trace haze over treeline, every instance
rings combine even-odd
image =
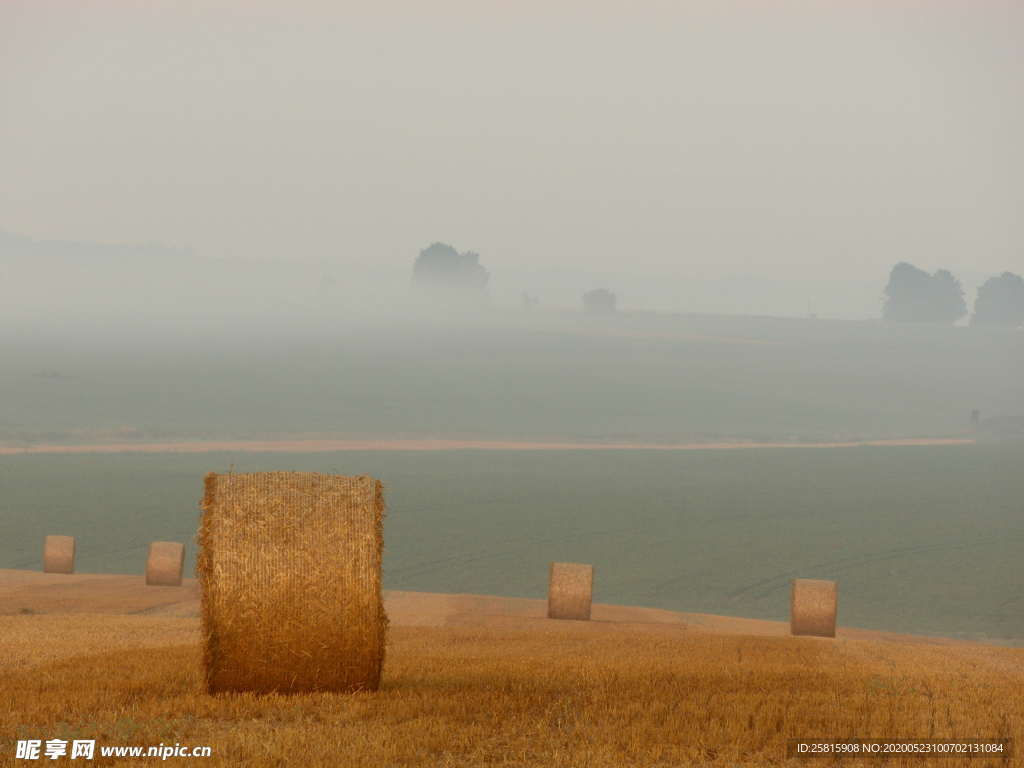
[[[415,305],[416,248],[390,268],[342,267],[332,260],[312,261],[213,258],[189,249],[149,244],[110,244],[37,240],[0,231],[0,318],[49,322],[90,315],[171,321],[238,315],[251,319],[266,314],[276,317],[314,312],[324,315],[402,315]],[[741,275],[684,280],[676,276],[569,268],[495,269],[483,255],[466,251],[483,275],[477,308],[518,308],[525,303],[549,309],[578,309],[584,292],[605,286],[614,291],[626,310],[697,313],[864,319],[893,315],[895,319],[916,319],[889,312],[887,294],[894,277],[882,270],[870,280],[858,281],[836,277],[819,281],[799,277],[767,279]],[[968,272],[974,279],[953,276],[967,309],[973,306],[978,287],[996,275]],[[450,248],[448,244],[436,243],[423,249]],[[918,319],[932,322],[927,312]],[[950,323],[966,317],[957,313]],[[452,277],[441,273],[441,283]]]
[[[250,2],[12,2],[0,4],[0,352],[0,440],[88,439],[126,429],[143,438],[307,433],[610,439],[830,439],[834,436],[948,436],[1021,424],[1022,333],[966,327],[980,286],[995,275],[1024,273],[1022,61],[1019,54],[1024,5],[1009,0],[833,3],[723,1],[541,4]],[[416,293],[415,259],[433,246],[487,296],[471,318],[445,316],[458,302]],[[1003,318],[1017,284],[1008,279],[988,292],[988,318]],[[418,321],[424,306],[438,322]]]
[[[971,300],[980,282],[1024,263],[1022,110],[1020,39],[1024,6],[1012,0],[809,4],[792,0],[765,5],[746,1],[533,4],[399,3],[150,2],[145,4],[10,1],[0,5],[0,146],[6,147],[0,179],[0,229],[41,242],[156,243],[171,249],[152,261],[139,251],[136,263],[158,286],[167,274],[160,260],[202,258],[186,281],[210,302],[239,300],[260,279],[279,290],[282,302],[304,304],[326,270],[348,300],[404,282],[417,250],[438,239],[478,253],[490,268],[495,299],[531,292],[544,304],[577,304],[581,292],[607,283],[625,308],[861,318],[877,316],[888,270],[899,261],[956,274]],[[41,295],[51,313],[91,291],[101,304],[107,282],[90,283],[73,270],[51,272],[45,288],[12,278],[25,274],[8,264],[4,298],[11,304]],[[294,263],[294,273],[275,267],[220,268],[221,260]],[[174,309],[174,298],[146,301]]]

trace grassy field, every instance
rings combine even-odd
[[[345,452],[322,454],[275,454],[7,456],[0,463],[0,567],[38,569],[43,535],[53,532],[77,536],[80,572],[141,573],[150,540],[187,541],[187,573],[193,570],[202,476],[208,471],[289,469],[373,475],[384,479],[386,490],[384,585],[388,589],[544,597],[550,560],[589,562],[596,567],[595,601],[781,620],[788,617],[788,590],[791,577],[838,579],[840,586],[840,624],[893,631],[1024,642],[1024,527],[1022,521],[1024,447],[978,445],[961,447],[769,449],[734,452]]]
[[[27,443],[129,436],[143,439],[259,437],[310,433],[348,437],[469,437],[481,439],[592,439],[685,442],[695,439],[747,438],[765,440],[950,436],[969,432],[971,409],[994,421],[1022,414],[1020,383],[1024,378],[1024,334],[964,328],[896,327],[876,323],[759,318],[643,315],[597,318],[548,313],[397,321],[367,325],[339,318],[311,327],[238,325],[163,328],[121,323],[110,327],[66,324],[55,330],[0,329],[0,442]]]
[[[185,763],[181,759],[133,761],[133,765],[181,764],[374,768],[429,766],[604,768],[767,765],[1009,766],[1020,762],[989,759],[786,760],[786,739],[845,738],[924,739],[1012,738],[1024,744],[1024,668],[1021,649],[697,634],[679,628],[658,632],[574,622],[547,622],[531,628],[392,628],[381,689],[377,693],[251,696],[203,694],[196,620],[82,615],[0,617],[3,638],[0,681],[8,705],[0,713],[0,764],[13,765],[15,739],[95,739],[99,745],[210,745],[212,757]],[[90,764],[119,765],[124,759],[105,758]]]

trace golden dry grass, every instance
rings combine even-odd
[[[201,584],[205,679],[209,692],[295,692],[373,690],[379,685],[387,626],[381,586],[383,498],[382,483],[370,477],[349,477],[308,472],[262,472],[242,474],[207,474],[196,572]]]
[[[214,756],[191,763],[212,766],[344,766],[350,768],[401,766],[554,766],[600,768],[713,765],[824,765],[829,760],[785,761],[787,737],[1014,738],[1024,740],[1024,649],[969,645],[706,634],[676,626],[637,628],[542,620],[525,629],[485,627],[392,627],[381,689],[374,693],[269,695],[204,693],[197,620],[79,614],[59,616],[0,616],[4,668],[0,680],[9,708],[0,708],[1,764],[13,764],[13,739],[67,737],[96,739],[100,744],[210,744]],[[843,762],[843,765],[957,766],[958,759]],[[135,644],[147,637],[167,641],[164,647],[138,648],[122,641],[131,634]],[[971,766],[1019,764],[975,758]]]

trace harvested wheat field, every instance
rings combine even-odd
[[[385,605],[392,622],[380,690],[374,693],[269,695],[203,693],[197,582],[191,579],[174,588],[145,587],[143,576],[60,575],[0,570],[0,625],[3,689],[11,706],[0,714],[0,726],[7,735],[0,764],[27,764],[13,759],[15,739],[86,738],[103,745],[211,746],[212,757],[135,760],[132,765],[178,764],[380,767],[389,766],[667,766],[806,765],[809,761],[785,758],[788,738],[1024,738],[1024,650],[839,628],[836,639],[788,636],[788,624],[595,604],[591,622],[547,620],[547,600],[384,591]],[[867,760],[864,765],[958,765],[962,760],[913,758],[901,761]],[[970,766],[1019,764],[976,757]],[[97,757],[95,765],[123,764],[123,758]],[[817,758],[810,765],[833,764]]]

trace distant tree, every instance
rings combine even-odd
[[[1018,327],[1024,324],[1024,278],[1014,273],[1005,272],[998,276],[989,278],[978,290],[971,325],[984,325]]]
[[[947,270],[939,270],[931,277],[931,314],[928,322],[947,324],[954,324],[968,314],[964,293],[960,281]]]
[[[612,314],[616,312],[616,295],[609,290],[601,288],[592,290],[583,294],[583,302],[584,312],[588,314]]]
[[[472,252],[458,253],[454,247],[444,243],[436,242],[420,251],[413,268],[413,282],[420,287],[434,291],[441,291],[449,295],[482,296],[489,278],[489,273],[479,262],[479,254]]]
[[[900,262],[893,267],[885,292],[886,298],[883,313],[885,319],[892,322],[911,322],[951,324],[968,314],[961,283],[948,270],[939,270],[932,275],[906,262]]]
[[[930,280],[928,273],[906,262],[900,262],[893,267],[885,292],[886,298],[883,315],[886,320],[897,322],[909,322],[918,321],[925,314],[929,299],[928,285]]]

